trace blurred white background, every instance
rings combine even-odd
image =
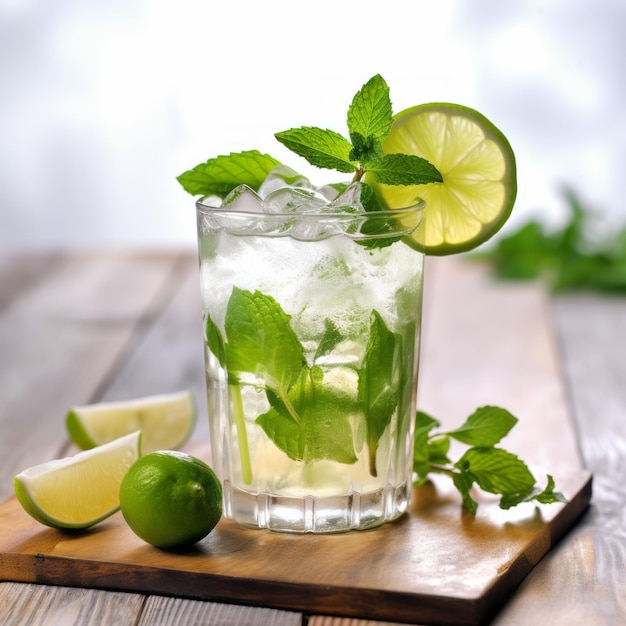
[[[345,113],[353,95],[370,76],[380,72],[389,83],[395,111],[427,101],[459,102],[480,110],[507,135],[518,157],[519,197],[508,229],[536,213],[555,223],[566,213],[559,186],[569,183],[588,202],[620,224],[623,212],[621,188],[626,165],[626,110],[624,106],[626,43],[626,2],[622,0],[517,0],[433,0],[339,1],[176,0],[0,0],[0,249],[78,247],[137,244],[178,246],[195,245],[194,202],[174,180],[179,173],[219,153],[257,148],[293,165],[321,184],[329,178],[280,146],[272,134],[293,126],[318,125],[345,133]]]

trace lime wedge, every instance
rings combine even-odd
[[[138,430],[142,430],[142,450],[146,453],[162,449],[176,449],[188,440],[194,428],[196,417],[196,406],[193,394],[189,390],[174,393],[159,395],[124,401],[72,407],[66,417],[66,426],[72,441],[82,449],[89,449]]]
[[[507,139],[489,120],[473,109],[456,104],[432,103],[414,107],[396,114],[390,135],[383,142],[384,153],[402,153],[419,156],[431,162],[442,174],[443,182],[411,186],[392,186],[380,184],[366,177],[384,203],[392,209],[414,205],[418,197],[426,201],[425,218],[408,243],[430,255],[448,255],[470,250],[490,239],[507,220],[513,207],[517,190],[515,157]]]
[[[119,496],[120,484],[128,469],[141,455],[140,449],[141,433],[136,432],[91,450],[83,451],[71,457],[55,460],[31,467],[18,474],[14,480],[14,490],[19,502],[32,517],[43,524],[58,528],[86,528],[110,516],[119,509]]]

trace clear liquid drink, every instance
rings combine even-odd
[[[213,466],[224,484],[224,515],[251,526],[291,532],[333,532],[373,527],[400,516],[410,503],[413,441],[423,278],[423,255],[401,240],[421,223],[423,205],[394,211],[323,213],[259,213],[212,207],[202,200],[197,203],[200,272],[205,340],[206,373]]]

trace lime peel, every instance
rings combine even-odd
[[[175,449],[180,447],[190,438],[195,425],[197,412],[195,399],[191,391],[186,390],[178,392],[151,396],[130,400],[71,407],[66,417],[66,427],[72,441],[82,449],[89,449],[108,442],[137,430],[142,430],[142,447],[145,454],[160,449]]]
[[[192,545],[212,531],[222,515],[222,488],[220,480],[208,465],[196,457],[178,451],[164,450],[150,453],[137,460],[126,474],[120,487],[120,501],[123,517],[133,532],[144,541],[161,548],[179,548]]]
[[[80,452],[73,456],[54,460],[30,467],[14,477],[14,490],[18,500],[27,513],[42,524],[57,528],[77,529],[89,527],[109,517],[119,509],[119,487],[126,472],[141,455],[141,433],[137,431],[96,448]]]

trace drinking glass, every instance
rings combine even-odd
[[[410,504],[423,277],[423,254],[410,245],[413,233],[423,219],[423,202],[409,208],[364,213],[344,207],[341,213],[269,213],[224,209],[203,198],[196,204],[208,406],[213,467],[223,483],[225,516],[248,526],[291,532],[334,532],[370,528],[399,517]]]

